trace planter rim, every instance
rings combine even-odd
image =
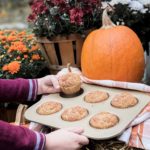
[[[58,43],[63,42],[67,42],[74,41],[86,38],[81,36],[82,35],[76,34],[72,34],[67,36],[62,36],[60,35],[53,38],[51,40],[46,37],[36,37],[37,42],[42,43],[55,43],[60,42]]]
[[[46,37],[36,37],[37,42],[42,43],[56,43],[60,42],[58,43],[63,42],[67,42],[79,40],[81,39],[84,40],[87,35],[95,29],[90,29],[92,30],[86,30],[88,31],[84,34],[81,34],[77,33],[66,35],[58,35],[52,38],[53,39],[49,39]]]

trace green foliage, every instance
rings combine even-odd
[[[117,24],[117,23],[125,25],[129,27],[136,32],[143,44],[145,50],[149,50],[148,42],[150,41],[150,4],[149,6],[145,6],[146,11],[143,13],[137,10],[133,10],[127,5],[129,4],[116,4],[118,5],[114,5],[114,11],[110,14],[112,18],[113,21]]]

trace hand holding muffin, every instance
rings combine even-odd
[[[81,85],[81,79],[79,75],[75,73],[72,73],[72,72],[70,68],[70,64],[68,64],[68,73],[63,75],[59,78],[59,82],[60,88],[64,94],[68,95],[73,94],[74,94],[80,91]]]

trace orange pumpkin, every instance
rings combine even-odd
[[[107,9],[105,9],[102,17],[103,25],[100,29],[96,30],[95,30],[88,35],[83,45],[81,57],[81,67],[83,75],[91,79],[108,80],[126,81],[131,82],[136,82],[141,81],[142,77],[143,77],[145,64],[144,61],[144,51],[141,43],[138,37],[134,31],[129,28],[125,26],[120,25],[116,26],[109,18],[107,13]]]

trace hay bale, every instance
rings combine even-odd
[[[81,149],[82,150],[140,150],[142,149],[130,147],[123,142],[116,140],[118,139],[113,139],[111,140],[100,140],[102,141],[90,140],[90,141],[89,145],[86,146]]]

